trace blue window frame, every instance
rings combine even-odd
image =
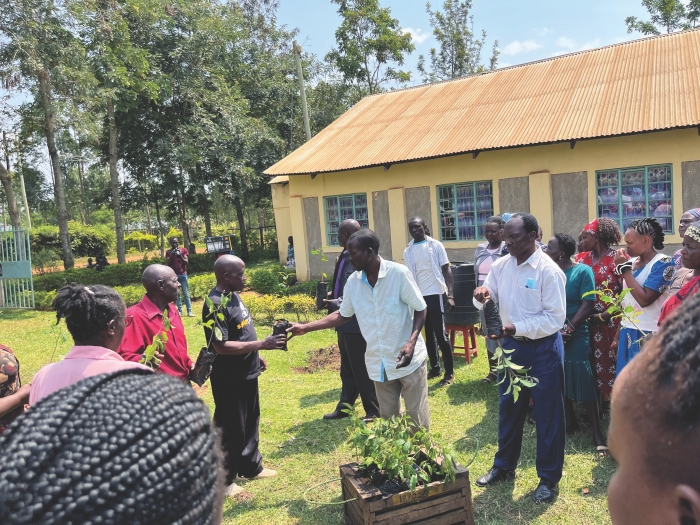
[[[672,165],[668,164],[639,167],[596,171],[597,216],[610,218],[618,222],[623,233],[632,221],[645,217],[653,217],[659,221],[665,233],[674,233]]]
[[[345,195],[324,197],[324,208],[326,228],[327,242],[327,246],[338,246],[338,230],[340,223],[348,219],[354,219],[358,221],[362,228],[369,228],[368,217],[367,198],[366,194],[351,194]]]
[[[461,183],[437,186],[440,227],[440,241],[482,240],[485,238],[485,225],[488,218],[494,214],[492,181],[478,181],[480,182]]]

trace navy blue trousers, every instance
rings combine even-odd
[[[513,362],[530,369],[529,374],[540,381],[534,388],[523,387],[519,395],[518,401],[514,402],[512,394],[503,395],[509,385],[507,380],[499,386],[500,391],[499,412],[499,449],[495,457],[494,465],[507,470],[515,470],[520,456],[524,425],[531,395],[534,402],[534,415],[536,422],[537,446],[536,468],[539,477],[557,484],[562,476],[565,442],[564,383],[563,355],[564,351],[561,335],[557,333],[547,337],[530,342],[519,342],[507,337],[501,340],[502,348],[515,350],[510,356]]]

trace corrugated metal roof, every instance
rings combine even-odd
[[[628,42],[497,70],[455,80],[409,88],[366,97],[308,142],[267,170],[269,176],[331,172],[463,153],[693,126],[700,124],[700,29]]]
[[[272,184],[287,183],[289,182],[289,178],[288,176],[280,175],[282,176],[277,176],[270,180],[268,184]]]

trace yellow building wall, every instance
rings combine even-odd
[[[326,226],[324,221],[323,196],[362,193],[368,194],[369,226],[373,228],[372,191],[389,190],[390,218],[394,259],[400,262],[406,242],[404,188],[430,186],[431,194],[432,225],[439,225],[436,185],[475,181],[493,181],[494,213],[499,213],[498,179],[530,176],[530,211],[542,222],[545,239],[552,235],[552,212],[551,174],[587,171],[589,220],[596,217],[596,193],[595,172],[601,170],[670,163],[673,167],[674,220],[678,221],[682,213],[682,161],[700,160],[700,137],[696,128],[618,137],[579,141],[572,150],[569,143],[546,145],[482,152],[475,159],[469,154],[393,165],[389,170],[379,167],[318,175],[313,179],[308,175],[290,176],[289,196],[300,198],[318,196],[320,227],[325,239]],[[309,279],[308,257],[301,256],[305,245],[303,206],[299,203],[299,214],[290,214],[296,247],[297,276],[300,280]],[[480,241],[444,242],[448,249],[474,248]],[[677,234],[667,236],[667,244],[682,242]],[[331,253],[341,251],[336,247],[324,247],[324,251]],[[277,232],[280,242],[285,237]],[[571,195],[572,200],[583,196]],[[432,232],[438,238],[438,232]]]
[[[271,185],[273,206],[278,242],[279,260],[282,265],[286,264],[288,237],[293,235],[289,204],[289,183],[277,183]]]

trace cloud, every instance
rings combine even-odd
[[[517,40],[512,42],[507,45],[501,50],[502,54],[511,56],[530,52],[539,49],[543,47],[542,45],[532,40],[518,41]]]
[[[552,57],[574,52],[588,50],[596,48],[602,45],[599,37],[591,41],[587,42],[580,46],[573,39],[565,37],[559,37],[556,42],[557,46],[564,49],[560,49],[550,54]]]
[[[432,34],[425,32],[419,28],[406,27],[401,29],[404,34],[411,33],[412,41],[417,44],[421,44],[428,39]]]
[[[556,42],[557,46],[567,49],[572,50],[576,48],[576,43],[573,39],[565,37],[559,37]]]
[[[552,32],[552,30],[546,27],[541,27],[543,28],[538,28],[534,30],[534,33],[538,35],[539,36],[545,36],[550,33]]]

